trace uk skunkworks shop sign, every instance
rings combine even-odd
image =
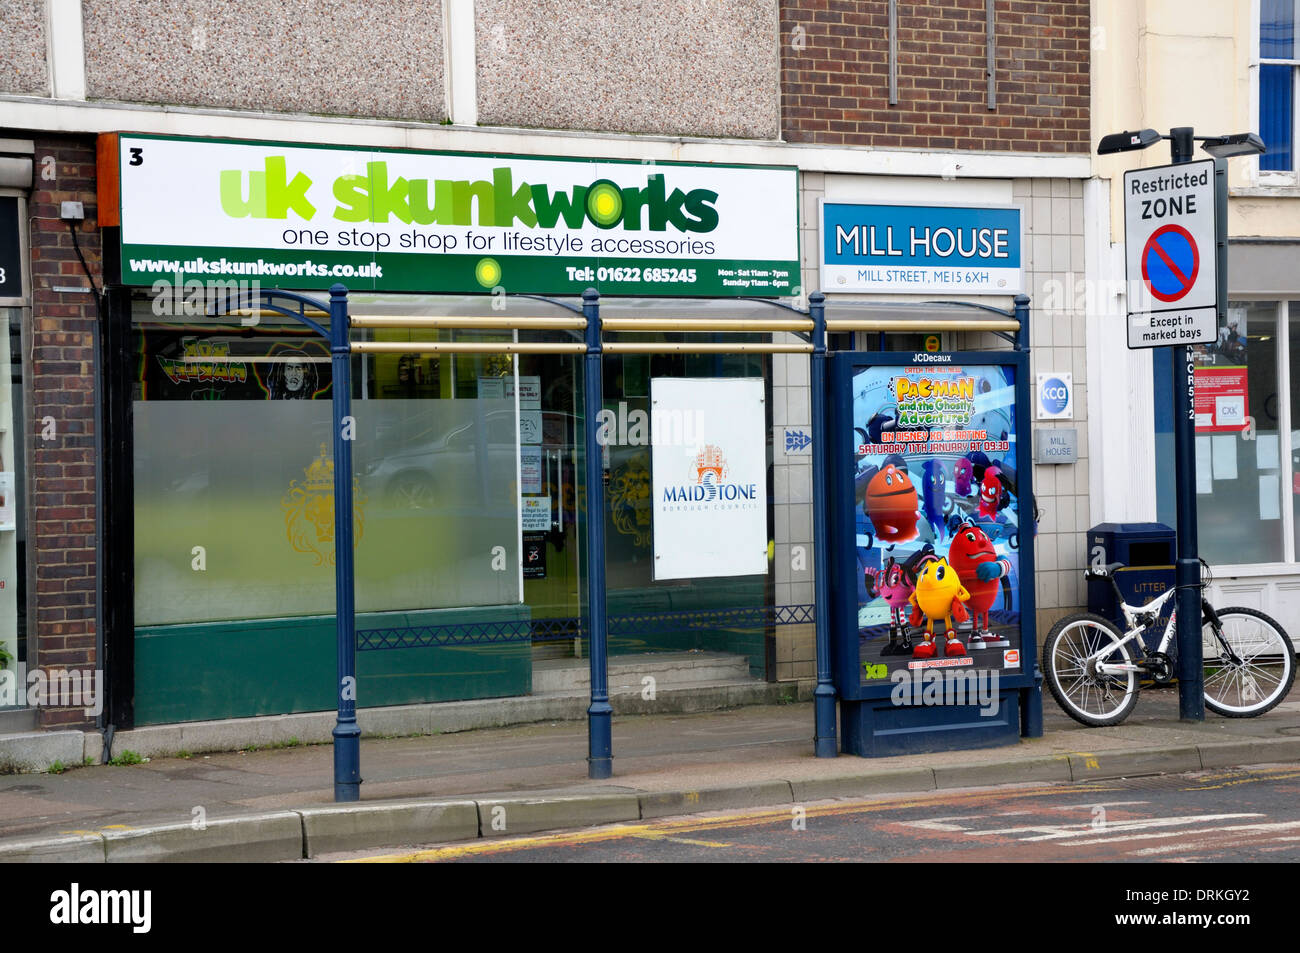
[[[827,292],[1014,294],[1022,290],[1021,270],[1022,256],[1021,214],[1019,208],[920,206],[823,202],[821,208],[821,288]]]
[[[763,574],[767,572],[766,457],[764,386],[762,379],[682,379],[656,378],[651,380],[652,476],[651,485],[655,580]]]
[[[576,294],[593,285],[604,293],[686,296],[790,296],[799,283],[797,175],[795,168],[705,165],[364,149],[120,134],[116,147],[117,169],[100,169],[100,177],[117,175],[120,188],[122,281],[143,286],[163,279],[248,280],[296,288],[325,288],[343,281],[351,290]]]

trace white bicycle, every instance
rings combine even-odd
[[[1140,635],[1157,627],[1163,605],[1177,593],[1176,586],[1144,606],[1125,604],[1112,574],[1124,564],[1114,562],[1103,569],[1085,572],[1085,578],[1109,580],[1128,628],[1122,635],[1113,623],[1097,615],[1082,613],[1064,617],[1052,628],[1043,645],[1042,667],[1049,689],[1064,711],[1078,722],[1091,726],[1119,725],[1136,706],[1142,676],[1163,684],[1175,678],[1176,664],[1171,652],[1175,645],[1176,610],[1172,611],[1156,650],[1150,652]],[[1202,596],[1201,600],[1205,706],[1225,717],[1254,717],[1272,709],[1287,696],[1295,679],[1295,650],[1288,635],[1274,619],[1252,608],[1236,607],[1217,610]]]

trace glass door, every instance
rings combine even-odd
[[[581,373],[581,361],[574,356],[519,355],[520,481],[524,599],[531,612],[536,655],[567,655],[574,652],[580,606],[579,577],[582,531],[580,519],[585,519],[585,508],[579,505],[582,428],[575,401],[575,381]]]

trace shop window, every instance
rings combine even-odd
[[[1287,525],[1292,514],[1283,512],[1283,488],[1292,486],[1291,436],[1286,427],[1295,397],[1283,371],[1285,353],[1285,306],[1275,302],[1231,302],[1214,344],[1191,347],[1196,376],[1195,431],[1198,544],[1200,555],[1214,565],[1275,563],[1295,559]],[[1153,357],[1157,371],[1157,418],[1158,520],[1176,527],[1171,395],[1174,378],[1168,356],[1158,352]]]
[[[1202,556],[1212,563],[1253,563],[1282,561],[1284,554],[1280,507],[1279,328],[1277,305],[1271,302],[1232,303],[1214,345],[1194,349],[1197,394],[1196,407],[1197,498],[1199,547]]]
[[[762,356],[749,354],[664,354],[606,358],[603,369],[603,397],[614,422],[609,443],[603,447],[608,504],[606,533],[608,585],[611,591],[675,590],[674,599],[693,597],[692,607],[717,608],[761,603],[763,579],[756,579],[755,597],[735,578],[657,581],[653,579],[652,508],[650,493],[652,466],[650,380],[656,378],[760,378],[770,373]],[[688,340],[684,335],[667,333],[637,338],[676,341]]]
[[[1266,172],[1295,172],[1294,150],[1297,100],[1296,94],[1297,72],[1300,62],[1295,46],[1296,0],[1260,0],[1260,14],[1257,77],[1260,133],[1267,150],[1259,159],[1259,170]]]
[[[294,326],[263,322],[255,328],[137,324],[134,424],[135,540],[135,613],[137,626],[329,614],[334,608],[332,373],[327,345]],[[517,498],[518,444],[514,400],[467,391],[452,399],[443,386],[462,377],[475,383],[501,371],[499,355],[459,355],[455,372],[441,374],[437,360],[377,355],[354,359],[356,598],[358,612],[502,605],[519,603]],[[493,563],[493,546],[499,544],[505,556]]]

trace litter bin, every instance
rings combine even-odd
[[[1101,523],[1088,530],[1087,555],[1089,565],[1121,562],[1126,567],[1115,572],[1115,580],[1125,602],[1131,605],[1142,605],[1163,594],[1175,584],[1176,532],[1162,523]],[[1126,625],[1111,586],[1106,580],[1088,580],[1088,610],[1112,621],[1123,631]],[[1143,634],[1148,650],[1155,650],[1176,600],[1171,599],[1165,604],[1158,625]]]

